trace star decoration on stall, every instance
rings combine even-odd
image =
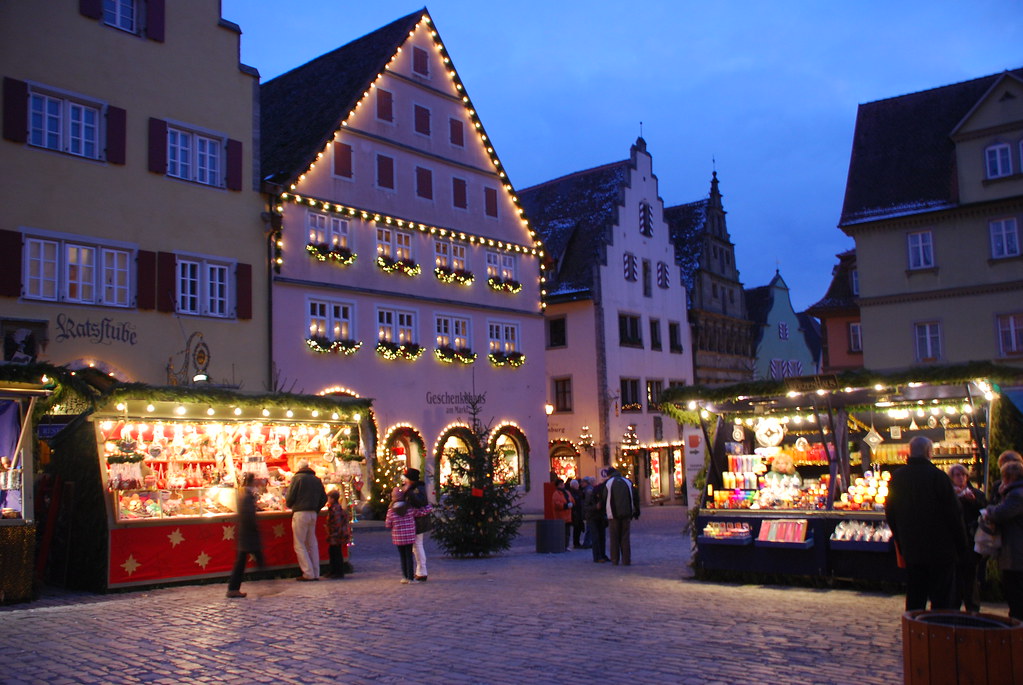
[[[235,539],[235,526],[231,525],[224,525],[223,528],[223,535],[222,540],[226,541]]]
[[[198,566],[202,567],[204,570],[212,558],[203,551],[202,551],[197,558],[195,562]]]
[[[168,538],[172,547],[175,547],[179,544],[185,540],[185,539],[180,530],[181,529],[175,529],[172,533],[168,534]]]
[[[273,533],[275,538],[279,538],[284,536],[284,524],[278,524],[273,527]]]
[[[129,556],[126,560],[121,566],[130,577],[133,573],[142,565],[136,560],[135,560],[133,555],[129,555]]]

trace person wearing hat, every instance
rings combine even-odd
[[[327,502],[327,495],[322,482],[311,469],[307,460],[303,459],[297,463],[297,468],[291,480],[285,500],[286,505],[293,511],[292,523],[295,551],[302,574],[297,580],[304,581],[317,581],[320,575],[320,560],[316,535],[316,525],[318,513]]]
[[[408,467],[403,474],[406,500],[415,511],[415,521],[416,537],[413,549],[413,554],[415,562],[415,573],[414,580],[420,582],[426,582],[428,578],[427,566],[424,542],[425,534],[432,529],[432,520],[430,516],[430,507],[425,483],[420,480],[420,470]]]

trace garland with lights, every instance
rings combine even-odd
[[[348,340],[331,340],[323,336],[313,336],[305,340],[307,345],[312,351],[320,354],[335,353],[340,353],[346,355],[351,355],[358,351],[362,345],[362,341]]]
[[[477,354],[466,348],[437,347],[434,351],[436,357],[441,361],[447,363],[452,363],[456,361],[463,364],[471,364],[476,360]]]
[[[488,360],[495,366],[502,366],[509,365],[513,367],[520,367],[525,363],[526,359],[525,355],[521,352],[517,351],[506,353],[500,351],[488,353]]]
[[[423,346],[416,344],[400,344],[389,341],[382,340],[377,343],[376,350],[377,354],[388,360],[404,359],[410,361],[418,359],[423,353],[425,349]]]
[[[344,266],[352,264],[358,256],[349,249],[345,247],[337,246],[333,248],[325,243],[310,243],[306,245],[306,250],[315,258],[322,263],[329,260]]]
[[[379,268],[386,273],[390,273],[399,272],[407,276],[412,277],[419,275],[422,272],[420,267],[414,260],[396,260],[383,255],[377,257],[376,263]]]
[[[447,283],[456,283],[467,286],[473,284],[475,277],[471,271],[459,269],[451,269],[447,267],[439,266],[433,269],[437,279],[442,282]]]
[[[514,279],[503,279],[492,276],[488,278],[488,284],[491,289],[500,292],[506,292],[516,294],[522,290],[522,284]]]

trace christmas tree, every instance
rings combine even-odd
[[[495,482],[494,476],[495,468],[501,465],[501,456],[486,447],[486,429],[481,427],[477,418],[484,398],[478,395],[469,405],[475,439],[471,452],[458,451],[450,455],[451,477],[441,489],[440,501],[434,509],[434,525],[432,536],[448,555],[456,557],[485,557],[499,551],[507,550],[518,533],[522,518],[518,503],[521,496],[517,488],[518,481]]]

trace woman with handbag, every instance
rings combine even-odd
[[[985,520],[994,524],[1001,535],[1002,543],[997,559],[1002,578],[1002,590],[1008,604],[1010,617],[1023,620],[1023,462],[1009,461],[1001,469],[1003,487],[1002,498],[999,504],[985,509]]]

